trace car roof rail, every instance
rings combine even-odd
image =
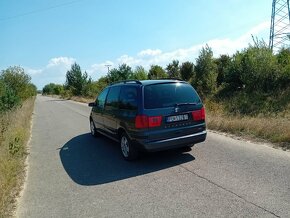
[[[111,85],[113,85],[121,83],[126,84],[126,83],[130,83],[134,82],[138,84],[143,84],[138,80],[121,80],[123,81],[119,81],[111,83]]]

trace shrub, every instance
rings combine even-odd
[[[161,66],[157,65],[151,65],[148,76],[148,79],[157,79],[166,78],[167,76],[166,72],[165,71]]]
[[[189,81],[192,76],[194,80],[195,79],[194,64],[191,62],[188,61],[183,63],[182,64],[180,68],[180,75],[182,80]]]
[[[10,67],[5,70],[1,71],[0,78],[0,112],[6,111],[11,109],[20,104],[25,100],[35,95],[36,95],[36,86],[34,85],[30,82],[31,78],[25,73],[23,68],[19,67]]]
[[[199,93],[203,96],[211,97],[215,93],[217,85],[217,67],[213,57],[213,53],[210,47],[207,44],[207,46],[203,48],[200,52],[199,56],[196,60],[195,70],[196,74],[196,78],[192,81],[193,83],[192,85],[196,87]]]
[[[58,84],[51,83],[46,85],[45,85],[42,91],[42,94],[47,95],[60,95],[62,94],[64,90],[63,86]]]

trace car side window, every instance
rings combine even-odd
[[[106,103],[105,105],[106,109],[118,109],[119,107],[119,96],[121,87],[119,86],[115,86],[117,87],[111,87],[107,97]]]
[[[120,97],[120,109],[131,110],[137,110],[137,87],[131,86],[124,86],[121,88]]]
[[[96,101],[97,106],[102,109],[104,108],[105,102],[108,92],[109,89],[107,88],[101,92],[97,98]]]

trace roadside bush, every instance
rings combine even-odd
[[[132,78],[133,72],[131,67],[126,64],[121,64],[123,65],[119,65],[119,67],[111,70],[110,71],[107,76],[109,83],[111,83],[123,80],[127,80],[131,78]]]
[[[0,76],[0,112],[6,111],[11,109],[17,106],[23,102],[25,100],[33,96],[35,96],[37,91],[36,86],[31,83],[31,79],[30,76],[25,73],[23,68],[19,67],[10,67],[5,70],[2,70]]]
[[[20,97],[16,95],[15,91],[5,85],[3,81],[0,80],[0,112],[6,111],[11,109],[20,104]]]
[[[216,59],[215,58],[215,62],[217,66],[217,87],[220,87],[225,81],[225,77],[226,73],[228,70],[230,66],[231,62],[231,57],[228,55],[220,55],[220,57]]]
[[[130,79],[141,80],[147,80],[148,78],[148,72],[144,69],[145,68],[141,66],[137,66],[135,70],[133,72]]]
[[[157,65],[151,65],[150,70],[149,68],[148,79],[154,80],[152,79],[157,79],[166,78],[168,77],[165,71],[161,66]]]
[[[106,77],[101,77],[101,78],[94,82],[91,82],[88,86],[88,92],[86,96],[88,97],[95,98],[109,83],[108,78]]]
[[[169,63],[166,68],[166,73],[168,74],[168,78],[181,78],[179,63],[179,61],[177,60],[173,60],[172,63]]]
[[[56,84],[52,83],[45,85],[42,91],[42,94],[47,95],[60,95],[62,94],[64,90],[63,85]]]
[[[207,45],[207,46],[203,48],[200,52],[199,56],[196,60],[195,70],[196,76],[196,77],[192,82],[194,87],[196,87],[201,96],[206,97],[210,97],[214,95],[216,91],[217,85],[217,66],[214,60],[213,55],[212,49]]]
[[[191,62],[188,61],[183,63],[182,64],[180,67],[180,75],[182,80],[189,81],[192,77],[195,81],[195,79],[194,64]]]
[[[14,92],[16,96],[18,96],[21,100],[22,101],[27,99],[32,96],[36,95],[36,88],[31,82],[31,77],[25,73],[23,68],[16,66],[14,67],[10,67],[7,69],[2,71],[0,76],[0,80],[2,80],[6,87]]]
[[[264,42],[259,42],[252,46],[252,45],[240,52],[236,52],[233,56],[225,71],[224,83],[220,86],[219,91],[215,96],[215,99],[225,105],[228,111],[228,112],[236,114],[246,114],[254,116],[261,113],[263,114],[278,113],[286,109],[290,102],[289,90],[290,78],[290,54],[289,50],[282,50],[276,55],[266,46]]]

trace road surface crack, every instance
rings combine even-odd
[[[240,195],[214,182],[209,179],[198,174],[194,171],[189,169],[182,165],[180,165],[180,167],[189,172],[202,179],[207,181],[208,182],[221,189],[232,194],[246,202],[260,209],[261,209],[266,212],[271,214],[276,217],[280,218],[280,216],[271,211],[250,201],[249,201]]]

